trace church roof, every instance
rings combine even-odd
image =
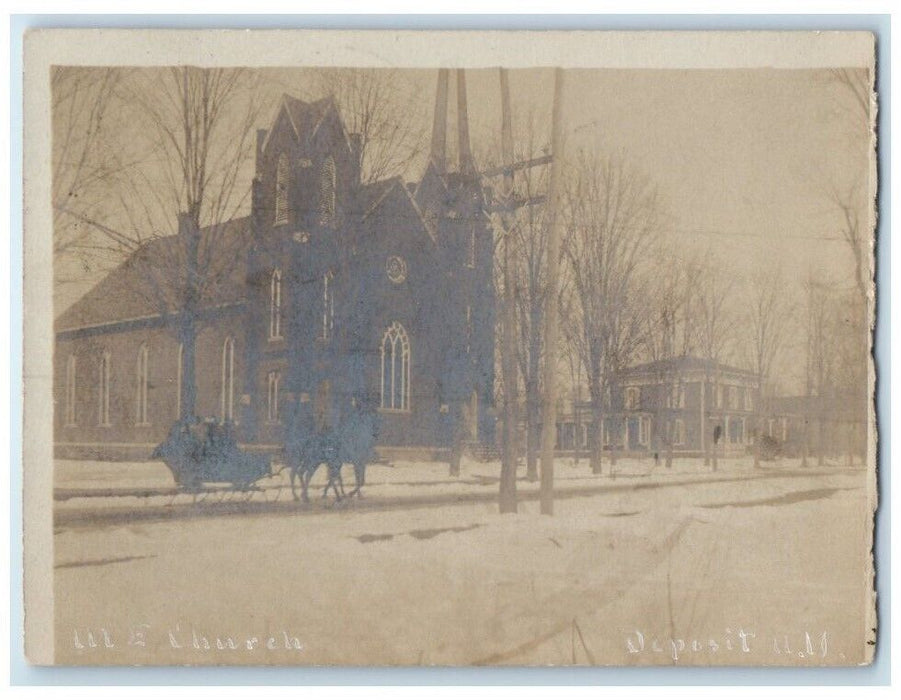
[[[290,124],[295,136],[298,140],[307,139],[313,136],[331,111],[339,112],[334,98],[330,95],[315,101],[307,102],[283,92],[280,108],[276,112],[272,126],[267,132],[264,142],[264,148],[272,134],[280,114],[284,111],[287,115]],[[341,132],[344,142],[349,150],[351,147],[349,137],[341,121]]]
[[[155,292],[165,278],[165,271],[174,269],[183,264],[183,252],[177,235],[153,239],[142,245],[61,315],[54,324],[57,332],[160,316],[163,308],[173,311],[172,304],[164,301]],[[209,245],[201,245],[201,256],[210,255],[203,267],[207,281],[201,305],[206,308],[238,302],[245,298],[243,256],[238,253],[246,249],[249,239],[250,217],[242,217],[225,223],[217,227],[206,227],[200,232]]]
[[[334,104],[333,99],[329,96],[313,102],[307,102],[284,93],[283,98],[289,117],[297,135],[299,136],[308,132],[313,132]]]
[[[396,190],[403,194],[403,200],[407,202],[412,210],[415,217],[433,243],[437,243],[437,231],[434,223],[430,222],[405,183],[401,177],[397,176],[392,178],[365,185],[361,188],[361,212],[363,221],[376,211],[387,199],[390,194]],[[392,216],[400,216],[399,212],[393,212]]]

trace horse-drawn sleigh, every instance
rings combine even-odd
[[[229,483],[237,492],[254,490],[258,481],[272,474],[272,454],[247,453],[239,447],[233,424],[199,420],[180,420],[173,425],[166,440],[153,451],[153,458],[162,460],[170,470],[179,489],[188,492],[203,491],[208,484]],[[361,497],[365,479],[365,467],[372,459],[377,430],[375,415],[358,409],[353,411],[334,429],[325,429],[305,435],[291,430],[285,440],[282,469],[289,469],[292,497],[308,502],[308,488],[319,467],[326,466],[328,475],[323,497],[332,489],[337,501],[356,495]],[[354,467],[355,486],[349,493],[345,493],[341,471],[345,463]]]

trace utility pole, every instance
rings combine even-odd
[[[544,391],[540,470],[540,512],[545,515],[553,515],[553,491],[556,432],[556,367],[558,315],[559,253],[563,218],[561,214],[562,187],[561,170],[563,163],[563,135],[562,130],[563,72],[560,67],[555,72],[555,82],[552,123],[552,157],[549,193],[549,210],[551,224],[548,237],[547,282],[545,321]]]
[[[503,337],[501,353],[504,393],[504,421],[501,478],[499,493],[499,509],[501,513],[517,512],[516,479],[518,453],[517,444],[518,417],[517,411],[518,380],[515,353],[516,344],[515,297],[513,287],[513,267],[515,259],[515,235],[512,217],[514,196],[512,122],[508,74],[506,69],[500,68],[502,127],[502,159],[505,169],[503,175],[503,192],[500,198],[501,208],[500,215],[504,242],[503,273],[504,292],[503,301]]]

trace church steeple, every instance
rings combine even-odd
[[[449,69],[439,69],[434,112],[430,159],[437,172],[443,175],[448,172],[447,145],[448,102],[449,84]],[[474,175],[476,171],[472,155],[469,131],[467,95],[465,73],[464,69],[456,69],[456,92],[457,104],[456,115],[458,172],[468,175]]]
[[[446,172],[446,141],[448,86],[448,69],[439,69],[434,115],[430,160],[438,172],[442,174]]]
[[[462,174],[472,175],[476,172],[472,156],[469,134],[468,113],[465,74],[464,69],[457,69],[457,113],[459,170]]]

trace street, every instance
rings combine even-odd
[[[560,460],[555,517],[539,516],[534,485],[521,481],[519,513],[497,515],[495,465],[468,463],[459,482],[447,478],[445,464],[371,468],[365,498],[342,506],[324,505],[316,487],[313,506],[296,505],[287,492],[276,499],[277,481],[241,502],[169,503],[170,496],[74,498],[57,503],[55,544],[58,660],[63,663],[203,663],[332,665],[490,665],[619,663],[628,665],[855,664],[863,661],[868,638],[865,585],[872,573],[868,558],[871,524],[868,478],[864,470],[835,467],[803,470],[785,464],[754,471],[743,460],[724,461],[718,473],[686,459],[669,473],[646,463],[623,463],[616,478],[592,476],[586,465]],[[57,487],[73,489],[88,469],[57,463]],[[147,473],[141,486],[163,486],[159,474]]]

